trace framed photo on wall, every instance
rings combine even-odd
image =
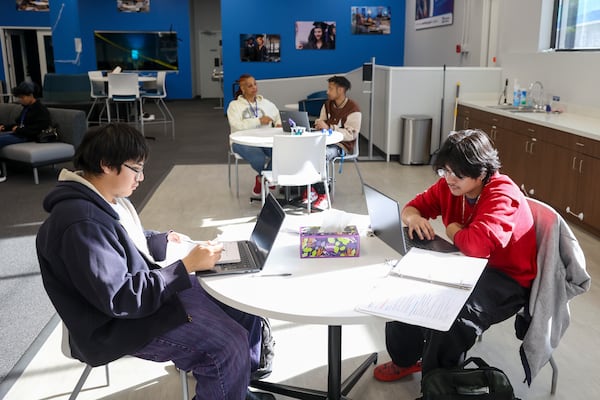
[[[355,6],[351,8],[351,30],[353,34],[391,34],[391,8],[388,6]]]
[[[49,0],[34,1],[32,0],[16,0],[16,9],[19,11],[40,11],[49,12]]]
[[[453,10],[454,0],[416,0],[415,19],[415,29],[418,30],[447,25],[451,25],[453,22]]]
[[[295,41],[296,49],[301,50],[331,50],[335,49],[336,29],[336,23],[333,21],[295,21],[295,30],[296,34]]]
[[[150,0],[117,0],[117,9],[121,12],[150,12]]]
[[[243,62],[279,62],[281,58],[280,49],[281,38],[279,34],[273,34],[260,33],[256,34],[240,34],[240,60]]]

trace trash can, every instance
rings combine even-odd
[[[432,118],[426,115],[403,115],[401,118],[401,150],[399,163],[407,165],[414,164],[429,164],[431,140]]]

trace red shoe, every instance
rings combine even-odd
[[[255,184],[253,189],[252,192],[253,195],[258,197],[261,196],[262,192],[262,188],[261,181],[262,178],[261,175],[257,175],[255,179]]]
[[[313,204],[312,205],[314,208],[322,210],[326,210],[326,209],[330,208],[330,206],[326,195],[324,194],[319,194],[317,198]]]
[[[384,364],[377,366],[374,370],[374,378],[379,381],[386,382],[396,381],[409,375],[421,371],[421,361],[419,361],[415,364],[411,366],[407,367],[400,367],[396,365],[391,361]]]
[[[311,203],[317,200],[319,196],[319,195],[314,187],[311,187],[311,191],[310,200]],[[302,194],[302,203],[304,204],[308,204],[308,199],[307,192],[305,189]]]

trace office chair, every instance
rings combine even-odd
[[[81,391],[93,367],[86,364],[86,365],[75,386],[69,397],[69,400],[75,400]],[[74,359],[71,350],[69,342],[69,333],[65,324],[61,322],[62,326],[62,330],[61,351],[67,358]],[[182,387],[182,400],[190,400],[187,377],[187,373],[183,370],[179,370],[180,380]],[[110,385],[109,369],[108,364],[105,364],[106,387]]]
[[[341,156],[335,157],[330,160],[328,173],[329,173],[331,185],[331,194],[332,200],[335,196],[335,183],[336,181],[335,176],[336,172],[335,168],[335,164],[338,160],[340,163],[339,174],[342,170],[342,163],[349,160],[353,161],[357,171],[361,184],[361,189],[363,186],[363,179],[358,165],[359,149],[360,133],[358,133],[355,140],[353,152],[350,154],[345,154],[342,158]]]
[[[268,185],[293,186],[307,186],[307,193],[311,193],[311,187],[313,183],[323,182],[325,187],[327,199],[331,208],[331,201],[327,181],[327,171],[325,155],[326,140],[327,136],[320,133],[306,133],[302,135],[275,135],[273,139],[272,166],[272,171],[262,171],[262,202],[264,206]],[[312,212],[310,200],[307,205],[308,213]]]
[[[161,123],[164,125],[164,132],[166,135],[166,128],[170,123],[171,127],[172,140],[175,136],[175,122],[172,114],[163,100],[167,97],[166,86],[166,71],[157,71],[156,82],[150,82],[155,87],[149,89],[144,85],[144,90],[141,94],[143,102],[147,99],[153,100],[162,117],[155,119],[152,121],[146,121],[146,124]]]

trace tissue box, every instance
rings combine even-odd
[[[300,258],[306,258],[344,257],[358,257],[360,249],[360,237],[356,225],[350,225],[345,227],[342,232],[319,232],[319,226],[300,227]]]

